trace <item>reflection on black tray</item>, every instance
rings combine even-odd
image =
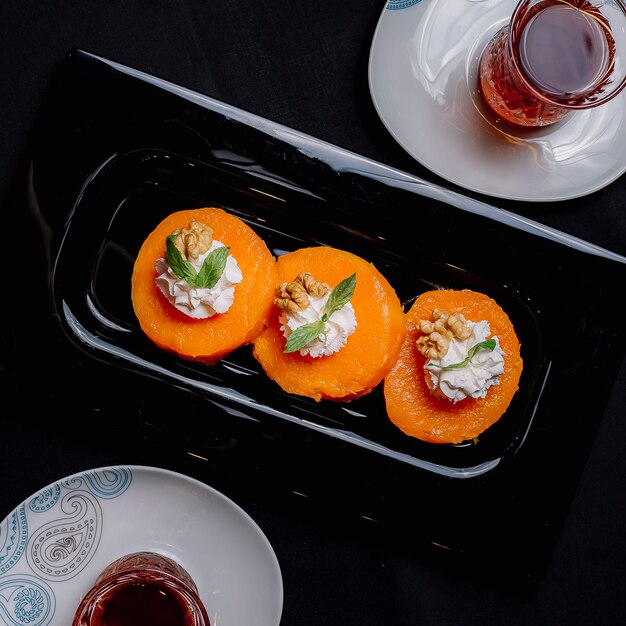
[[[91,385],[121,390],[105,401],[118,405],[155,440],[192,453],[239,476],[256,471],[278,488],[305,493],[322,506],[337,499],[359,514],[390,523],[408,523],[424,543],[441,545],[455,553],[509,561],[521,576],[532,576],[544,567],[573,491],[624,351],[624,330],[605,312],[618,309],[610,285],[623,284],[626,265],[621,257],[528,222],[232,108],[79,51],[71,52],[51,93],[36,137],[32,175],[33,209],[52,237],[50,262],[52,307],[63,331],[62,349],[67,366]],[[353,403],[319,402],[286,394],[264,374],[246,345],[213,367],[187,361],[156,348],[140,331],[130,300],[130,278],[136,253],[148,234],[169,212],[218,205],[253,226],[275,255],[308,245],[329,245],[351,251],[373,263],[392,284],[407,309],[418,294],[432,288],[474,289],[493,297],[511,317],[521,342],[524,367],[519,391],[504,417],[473,443],[435,446],[407,437],[387,420],[381,386]]]

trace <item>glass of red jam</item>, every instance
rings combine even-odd
[[[110,564],[104,569],[80,604],[73,619],[72,626],[210,626],[209,619],[204,605],[199,596],[197,587],[190,575],[180,564],[165,556],[152,552],[144,551],[130,554],[120,558]]]

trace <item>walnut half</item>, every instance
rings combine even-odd
[[[298,275],[294,281],[281,283],[276,286],[274,302],[276,306],[289,313],[296,313],[307,308],[310,302],[309,296],[317,297],[321,297],[327,294],[332,289],[329,285],[321,281],[316,280],[309,272],[303,272]]]
[[[194,260],[209,250],[213,242],[213,229],[205,224],[194,220],[190,222],[188,229],[180,229],[173,232],[175,236],[174,244],[186,260]]]
[[[422,334],[416,341],[416,347],[427,359],[440,359],[444,357],[447,352],[451,340],[454,338],[461,340],[467,339],[471,336],[472,330],[471,326],[461,313],[450,313],[446,311],[441,311],[438,309],[433,309],[433,321],[425,320],[418,321],[418,328]]]

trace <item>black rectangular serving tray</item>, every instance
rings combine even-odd
[[[30,214],[20,227],[40,265],[33,278],[37,306],[11,320],[14,343],[14,383],[28,394],[34,378],[39,382],[32,401],[44,411],[61,410],[107,426],[142,437],[170,454],[185,453],[239,481],[256,481],[287,500],[295,493],[308,497],[309,507],[328,516],[348,514],[379,523],[385,533],[405,532],[407,549],[424,548],[475,567],[528,580],[539,578],[547,565],[625,352],[624,324],[618,315],[617,286],[626,284],[626,259],[616,254],[149,75],[78,49],[71,50],[49,89],[34,136],[27,195]],[[366,396],[349,403],[321,401],[286,394],[264,374],[246,345],[212,367],[183,360],[156,347],[141,333],[130,301],[130,280],[134,259],[144,238],[169,212],[203,206],[220,206],[250,224],[277,256],[302,246],[327,245],[349,250],[373,263],[393,285],[406,309],[421,292],[434,288],[475,289],[495,298],[511,317],[521,341],[524,367],[519,390],[504,417],[473,444],[432,445],[406,436],[387,419],[381,385]]]

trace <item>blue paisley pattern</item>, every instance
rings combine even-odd
[[[132,481],[132,472],[129,468],[117,467],[86,472],[47,487],[12,512],[0,525],[0,626],[46,626],[52,622],[56,609],[55,586],[79,575],[92,559],[99,545],[105,521],[100,501],[118,497],[128,490]]]
[[[0,578],[0,623],[6,624],[10,626],[45,626],[51,622],[56,608],[54,594],[48,585],[34,576],[23,575],[9,578]]]
[[[385,8],[385,9],[390,10],[398,10],[408,8],[418,3],[422,0],[389,0]]]
[[[128,469],[122,468],[116,468],[97,472],[93,471],[84,473],[79,477],[75,477],[67,480],[62,484],[69,489],[77,489],[83,486],[87,487],[95,495],[102,498],[115,498],[128,489],[132,479],[131,473]]]
[[[25,506],[22,505],[8,516],[0,526],[0,576],[8,571],[21,557],[25,549],[28,539],[28,528],[25,511]]]
[[[29,502],[29,508],[34,512],[40,512],[47,511],[55,505],[60,496],[60,485],[55,484],[43,490]]]
[[[27,553],[28,563],[33,571],[46,580],[66,580],[76,575],[88,564],[98,546],[102,530],[102,511],[98,499],[86,491],[70,491],[60,501],[60,506],[63,516],[41,526],[30,538]]]

